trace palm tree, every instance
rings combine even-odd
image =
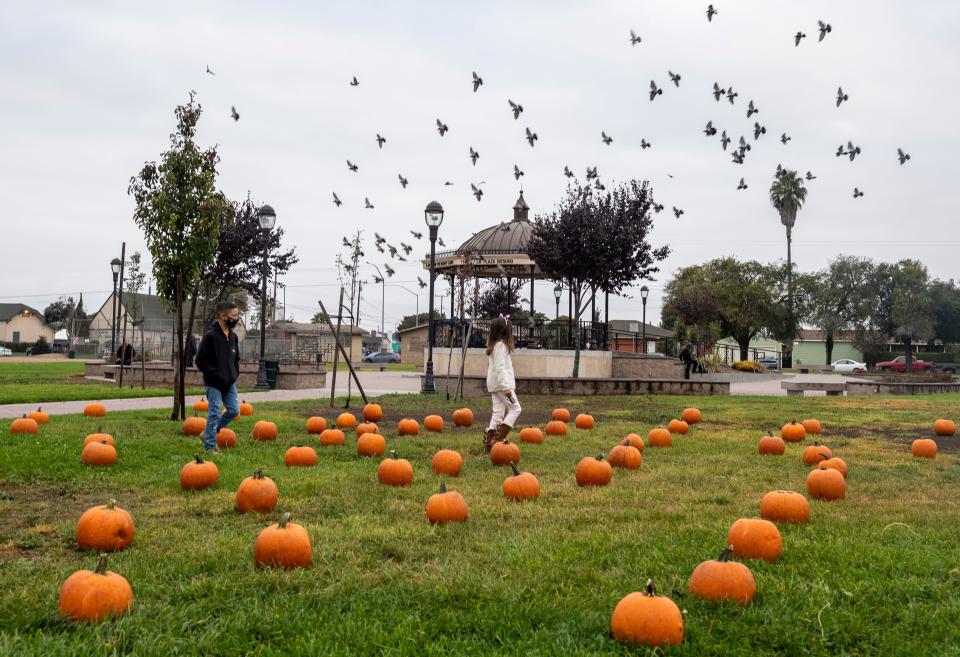
[[[777,210],[786,229],[787,243],[787,273],[788,307],[791,323],[793,320],[792,253],[791,255],[792,230],[795,224],[797,213],[805,200],[807,192],[801,177],[793,170],[778,168],[774,181],[770,189],[770,199],[772,204]],[[792,336],[787,336],[786,359],[792,365]]]

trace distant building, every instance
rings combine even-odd
[[[332,362],[336,341],[327,324],[321,322],[316,324],[287,321],[277,321],[266,327],[267,354],[295,361],[316,362],[318,356],[324,362]],[[341,343],[349,355],[352,349],[351,361],[360,361],[363,357],[363,341],[368,332],[357,326],[344,325],[340,327],[341,335]],[[259,342],[252,337],[248,341],[256,342],[255,348],[259,350]],[[245,345],[244,352],[249,351]]]
[[[826,358],[826,332],[821,330],[809,330],[805,329],[800,331],[797,338],[794,342],[793,361],[795,365],[827,365]],[[853,334],[849,332],[841,332],[834,335],[832,355],[832,361],[843,359],[850,359],[863,362],[863,353],[853,345]]]
[[[20,303],[0,303],[0,341],[7,342],[32,343],[42,336],[53,345],[55,331],[46,321],[42,313],[31,307]]]
[[[636,320],[609,320],[608,325],[610,350],[615,351],[621,351],[642,353],[665,352],[665,342],[674,340],[674,331],[647,323],[645,330],[643,322]],[[645,350],[642,343],[645,332],[648,347]]]

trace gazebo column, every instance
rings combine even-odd
[[[507,288],[507,315],[509,315],[511,306],[512,298],[512,288],[511,286],[512,280],[509,276],[506,278]]]
[[[530,318],[529,339],[532,344],[534,339],[535,323],[535,319],[534,310],[535,306],[534,301],[535,285],[535,266],[530,266]]]
[[[568,349],[572,346],[573,317],[573,301],[572,286],[568,286]]]
[[[450,291],[450,316],[451,320],[455,317],[455,274],[451,274],[449,277]],[[452,334],[452,328],[451,330],[451,336]]]
[[[595,312],[596,288],[591,286],[590,315],[590,325],[591,347],[597,349],[595,328],[594,324],[596,315]]]
[[[604,342],[604,349],[609,351],[609,302],[610,298],[609,291],[605,291],[604,316],[605,331]]]

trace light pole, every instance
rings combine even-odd
[[[556,306],[555,317],[555,321],[558,321],[559,317],[559,307],[560,299],[562,295],[562,288],[558,283],[553,290],[555,298]]]
[[[276,213],[270,205],[264,204],[258,211],[257,217],[262,233],[264,244],[262,271],[260,345],[260,356],[257,377],[256,388],[261,389],[269,388],[266,373],[265,346],[266,313],[267,295],[267,284],[269,276],[268,260],[270,233],[276,223]]]
[[[367,264],[373,267],[377,271],[380,281],[382,289],[381,312],[381,323],[380,328],[381,336],[385,335],[385,284],[385,278],[377,266],[367,260]]]
[[[644,285],[640,289],[643,310],[642,315],[642,335],[643,353],[647,354],[646,327],[646,310],[647,300],[649,293],[649,288]]]
[[[402,285],[396,284],[389,284],[393,287],[399,288],[415,296],[416,301],[416,305],[415,326],[419,326],[419,295],[415,292],[409,289]]]
[[[432,200],[426,207],[424,213],[426,223],[429,228],[430,244],[430,267],[428,325],[428,354],[421,393],[436,393],[434,378],[432,355],[435,338],[434,303],[435,261],[435,249],[438,233],[438,229],[443,220],[444,211],[440,203]]]
[[[117,301],[117,289],[119,273],[122,263],[119,258],[113,258],[110,263],[113,280],[113,293],[111,305],[112,306],[111,327],[111,342],[110,355],[114,354],[116,349],[115,342],[117,317],[119,311]]]

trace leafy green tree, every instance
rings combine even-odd
[[[130,180],[128,192],[135,200],[134,220],[141,229],[152,258],[157,292],[176,315],[176,353],[178,366],[175,375],[172,419],[185,418],[184,381],[186,365],[184,327],[184,309],[186,300],[190,300],[186,326],[193,327],[202,272],[216,252],[221,222],[230,209],[229,202],[216,187],[217,168],[219,156],[215,147],[201,149],[194,140],[202,109],[191,92],[189,102],[176,108],[177,128],[170,136],[170,149],[163,153],[159,162],[146,162],[140,172]]]
[[[929,289],[930,298],[933,304],[936,324],[935,337],[946,344],[953,344],[960,343],[960,290],[953,280],[945,281],[936,280],[931,283]]]
[[[812,275],[811,303],[810,312],[804,314],[811,324],[825,333],[826,363],[833,363],[833,353],[834,341],[838,333],[850,331],[864,324],[871,311],[871,283],[876,267],[870,259],[853,256],[838,256],[824,269]]]
[[[904,345],[906,372],[912,371],[913,350],[911,345],[929,340],[934,337],[936,322],[935,310],[929,289],[929,278],[927,268],[917,260],[903,260],[898,262],[894,270],[894,283],[891,319],[893,326],[893,335]]]
[[[797,214],[806,199],[807,192],[802,179],[795,170],[783,169],[778,169],[769,193],[770,199],[773,206],[777,211],[786,230],[787,244],[787,309],[791,317],[790,323],[795,323],[794,315],[793,294],[792,231],[795,224]],[[786,347],[784,357],[784,363],[788,366],[792,363],[792,351],[793,335],[788,335],[786,341]]]
[[[326,324],[328,319],[328,315],[321,311],[317,311],[313,316],[310,321],[311,324]]]
[[[429,312],[423,312],[418,315],[414,314],[404,316],[398,324],[396,330],[400,331],[420,325],[426,325],[429,320]],[[440,309],[434,309],[434,318],[437,320],[445,319],[445,314]]]

